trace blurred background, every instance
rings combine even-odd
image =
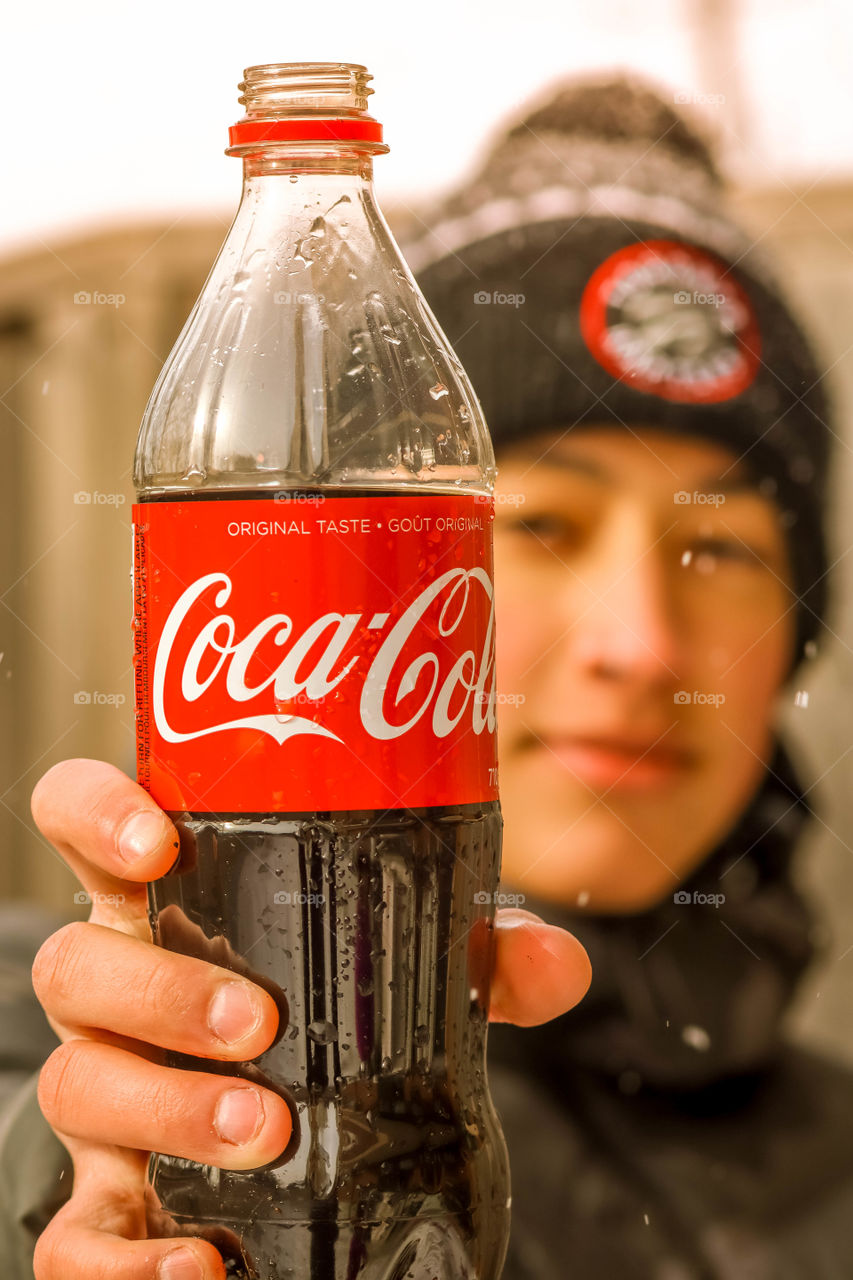
[[[151,0],[145,8],[102,3],[20,5],[5,15],[2,63],[4,198],[0,206],[0,897],[35,900],[64,919],[88,914],[74,902],[75,881],[35,829],[28,809],[32,787],[45,768],[68,755],[101,757],[134,772],[130,618],[131,461],[137,428],[148,395],[216,255],[240,198],[240,163],[223,155],[243,67],[264,61],[337,60],[364,63],[374,75],[372,108],[392,149],[374,167],[380,205],[399,234],[418,223],[421,204],[468,171],[499,126],[562,76],[591,69],[640,71],[715,135],[740,219],[777,258],[791,299],[805,318],[831,379],[840,427],[831,518],[838,602],[828,638],[784,708],[790,739],[821,811],[799,873],[826,920],[829,958],[803,989],[792,1024],[796,1034],[853,1060],[853,559],[853,286],[853,9],[848,0],[592,0],[561,1],[432,0],[428,6],[400,6],[381,0],[366,9],[337,3],[306,11],[275,4],[182,6]]]

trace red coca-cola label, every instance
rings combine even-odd
[[[497,798],[491,498],[469,495],[336,497],[286,494],[235,500],[205,497],[134,505],[135,676],[138,780],[167,811],[257,813],[359,808],[378,809],[481,802]]]

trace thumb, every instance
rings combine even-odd
[[[179,848],[178,834],[172,822],[145,791],[120,770],[102,761],[78,759],[64,761],[50,769],[38,782],[33,793],[31,807],[37,825],[78,878],[85,892],[77,901],[92,901],[91,920],[147,939],[146,883],[165,874],[177,859]]]
[[[572,1008],[583,998],[590,986],[592,971],[588,955],[581,944],[573,935],[558,927],[549,925],[532,913],[521,909],[512,908],[499,911],[495,918],[495,955],[491,986],[490,1021],[532,1026],[547,1022]]]

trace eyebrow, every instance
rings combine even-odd
[[[528,470],[532,470],[535,466],[548,466],[564,470],[569,470],[583,474],[600,482],[613,483],[616,479],[612,472],[597,462],[578,455],[550,452],[534,456],[531,452],[518,455],[520,461],[525,461],[530,463]]]
[[[706,493],[723,493],[727,494],[746,493],[762,497],[757,479],[747,474],[736,474],[731,476],[723,475],[696,483],[694,487],[698,491]]]
[[[616,484],[620,479],[605,465],[577,454],[551,451],[535,456],[527,453],[518,456],[520,461],[529,461],[528,471],[537,466],[551,467],[580,474],[604,484]],[[747,473],[741,472],[698,480],[690,483],[697,492],[734,494],[741,493],[760,495],[758,480]]]

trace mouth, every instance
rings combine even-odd
[[[667,743],[668,730],[657,736],[640,739],[617,735],[581,734],[543,736],[539,742],[539,754],[563,772],[569,772],[592,788],[625,791],[664,788],[673,784],[695,765],[695,755],[684,748]]]

